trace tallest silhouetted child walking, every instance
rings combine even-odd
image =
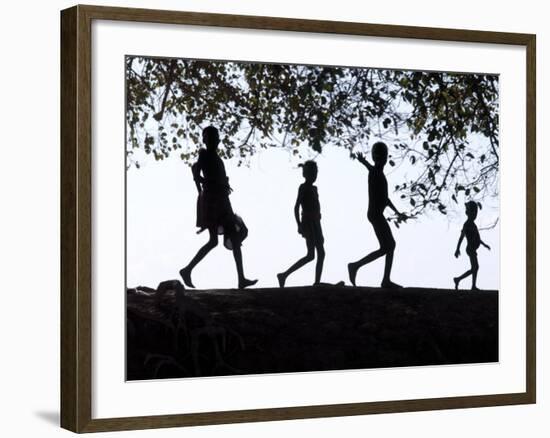
[[[241,246],[242,241],[246,236],[246,229],[238,216],[234,214],[229,198],[231,191],[224,164],[217,151],[220,140],[217,128],[209,126],[202,131],[202,138],[206,148],[200,149],[197,162],[192,166],[193,176],[199,196],[197,206],[197,225],[201,231],[208,228],[209,234],[209,241],[200,248],[189,264],[180,270],[180,274],[186,286],[194,287],[191,276],[193,270],[200,261],[213,249],[218,245],[218,234],[224,234],[224,245],[233,252],[238,276],[238,287],[241,289],[255,284],[258,280],[250,280],[245,277],[244,273]]]
[[[353,263],[348,263],[348,272],[351,283],[355,286],[357,271],[363,266],[385,255],[385,263],[384,274],[381,287],[386,288],[400,288],[401,286],[392,282],[390,276],[392,267],[395,243],[390,227],[383,213],[386,207],[390,207],[398,216],[403,217],[405,216],[398,211],[388,197],[388,185],[383,170],[388,158],[388,150],[386,144],[382,142],[376,142],[372,148],[372,157],[375,165],[370,164],[361,152],[356,155],[358,161],[364,165],[368,170],[368,189],[369,197],[368,212],[367,216],[374,229],[377,238],[379,242],[380,248],[372,252],[363,258]]]

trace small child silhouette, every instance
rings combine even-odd
[[[313,184],[317,177],[318,171],[317,164],[313,161],[307,161],[302,165],[305,182],[300,185],[297,198],[294,209],[295,216],[298,227],[298,232],[306,239],[307,255],[300,259],[284,272],[277,274],[277,276],[280,287],[284,287],[287,277],[300,268],[314,259],[315,251],[317,252],[317,259],[314,284],[319,285],[325,256],[324,245],[324,239],[321,226],[321,215],[317,187]],[[300,216],[300,207],[301,209],[301,219]]]
[[[479,290],[476,284],[479,265],[477,255],[477,250],[481,244],[489,250],[491,250],[489,246],[481,240],[479,232],[475,222],[478,212],[478,206],[474,201],[465,202],[465,211],[467,218],[460,235],[455,254],[456,259],[460,256],[460,247],[463,239],[466,238],[467,243],[466,252],[469,257],[471,265],[471,269],[458,277],[454,278],[455,289],[458,289],[460,281],[472,274],[472,290]]]
[[[389,225],[383,214],[386,207],[390,207],[399,217],[406,219],[405,215],[399,212],[388,197],[388,185],[383,170],[388,158],[388,150],[386,144],[382,142],[376,142],[372,148],[372,157],[375,165],[370,164],[366,159],[363,154],[359,153],[355,155],[359,162],[363,164],[368,170],[369,203],[367,216],[374,229],[375,233],[380,245],[379,249],[369,254],[358,261],[348,264],[348,271],[350,280],[352,285],[356,286],[356,276],[359,268],[383,256],[386,256],[383,280],[380,286],[384,288],[401,288],[401,286],[392,282],[390,278],[395,247],[395,242]]]

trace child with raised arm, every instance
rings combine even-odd
[[[390,278],[395,247],[395,242],[389,225],[383,214],[386,207],[390,207],[397,215],[404,218],[405,216],[399,212],[388,197],[388,185],[383,170],[388,158],[388,149],[385,143],[381,142],[376,142],[372,148],[372,157],[375,164],[370,164],[366,159],[363,154],[359,153],[355,155],[359,162],[367,168],[368,172],[368,186],[369,200],[367,217],[373,227],[380,246],[380,248],[372,252],[363,258],[355,262],[348,264],[348,270],[350,281],[355,287],[357,271],[363,266],[385,255],[385,265],[383,278],[381,284],[381,288],[401,288],[401,286],[392,282]]]
[[[278,274],[277,276],[280,287],[284,287],[287,277],[294,272],[315,258],[315,250],[317,253],[317,260],[315,274],[315,285],[320,284],[321,277],[325,255],[324,246],[324,239],[321,226],[321,215],[317,187],[313,184],[317,177],[318,171],[317,164],[313,161],[307,161],[302,165],[305,182],[300,185],[294,211],[299,233],[303,236],[306,242],[307,252],[306,256],[300,259],[284,272]]]
[[[460,255],[460,249],[463,239],[466,238],[467,243],[466,252],[470,260],[471,268],[463,274],[453,279],[454,281],[455,289],[458,289],[460,281],[472,274],[472,290],[479,290],[476,284],[479,265],[477,255],[477,250],[481,244],[489,250],[491,250],[489,246],[481,240],[479,232],[475,222],[478,212],[478,206],[474,201],[465,202],[465,211],[467,218],[460,235],[455,253],[457,259]]]

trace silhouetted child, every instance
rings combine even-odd
[[[207,126],[202,133],[202,138],[206,148],[200,149],[197,162],[193,164],[192,169],[193,177],[198,191],[197,214],[197,225],[201,230],[208,229],[209,233],[209,240],[197,253],[188,265],[179,271],[186,286],[194,287],[191,278],[192,269],[218,244],[218,234],[224,234],[224,245],[233,252],[238,275],[238,287],[241,289],[255,284],[257,280],[246,279],[243,270],[241,244],[247,234],[247,230],[241,218],[234,214],[229,198],[231,190],[223,162],[217,153],[217,149],[220,142],[218,130],[212,126]]]
[[[313,161],[307,161],[302,165],[305,182],[300,185],[297,198],[294,209],[295,216],[298,227],[298,232],[306,239],[307,252],[306,256],[300,259],[284,272],[277,275],[278,280],[280,287],[284,287],[287,277],[294,272],[315,258],[315,250],[317,253],[317,260],[315,274],[315,285],[319,285],[322,272],[325,255],[324,246],[324,239],[321,226],[321,215],[317,187],[313,184],[317,177],[318,171],[317,164]]]
[[[372,148],[372,157],[375,165],[370,164],[361,153],[356,154],[356,158],[368,169],[368,182],[369,200],[367,217],[373,227],[380,246],[380,248],[372,252],[358,261],[348,264],[348,272],[351,283],[355,286],[357,271],[363,266],[385,255],[385,265],[383,279],[381,285],[384,288],[401,288],[401,286],[392,282],[390,278],[395,247],[395,242],[389,225],[383,214],[386,207],[390,207],[399,217],[406,217],[398,211],[388,197],[388,185],[383,170],[388,158],[388,149],[385,143],[381,142],[376,142]]]
[[[465,211],[467,218],[460,235],[455,254],[456,259],[460,256],[460,247],[463,239],[466,238],[467,243],[466,252],[470,260],[471,268],[463,274],[454,278],[455,289],[458,289],[460,281],[472,274],[472,290],[479,290],[476,285],[477,277],[479,266],[477,255],[477,250],[481,244],[482,245],[490,250],[489,246],[481,240],[479,232],[475,222],[478,211],[478,206],[474,201],[465,202]]]

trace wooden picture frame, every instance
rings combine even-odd
[[[79,5],[61,12],[61,427],[76,432],[91,432],[280,420],[478,407],[535,403],[536,397],[536,283],[536,146],[536,76],[536,35],[524,34],[340,22],[265,17],[88,6]],[[92,97],[91,82],[92,60],[92,24],[93,20],[105,20],[286,31],[459,42],[470,42],[522,46],[526,48],[526,155],[527,159],[526,180],[526,311],[526,391],[518,393],[324,405],[214,412],[115,418],[92,418],[92,190],[91,180],[92,172]]]

